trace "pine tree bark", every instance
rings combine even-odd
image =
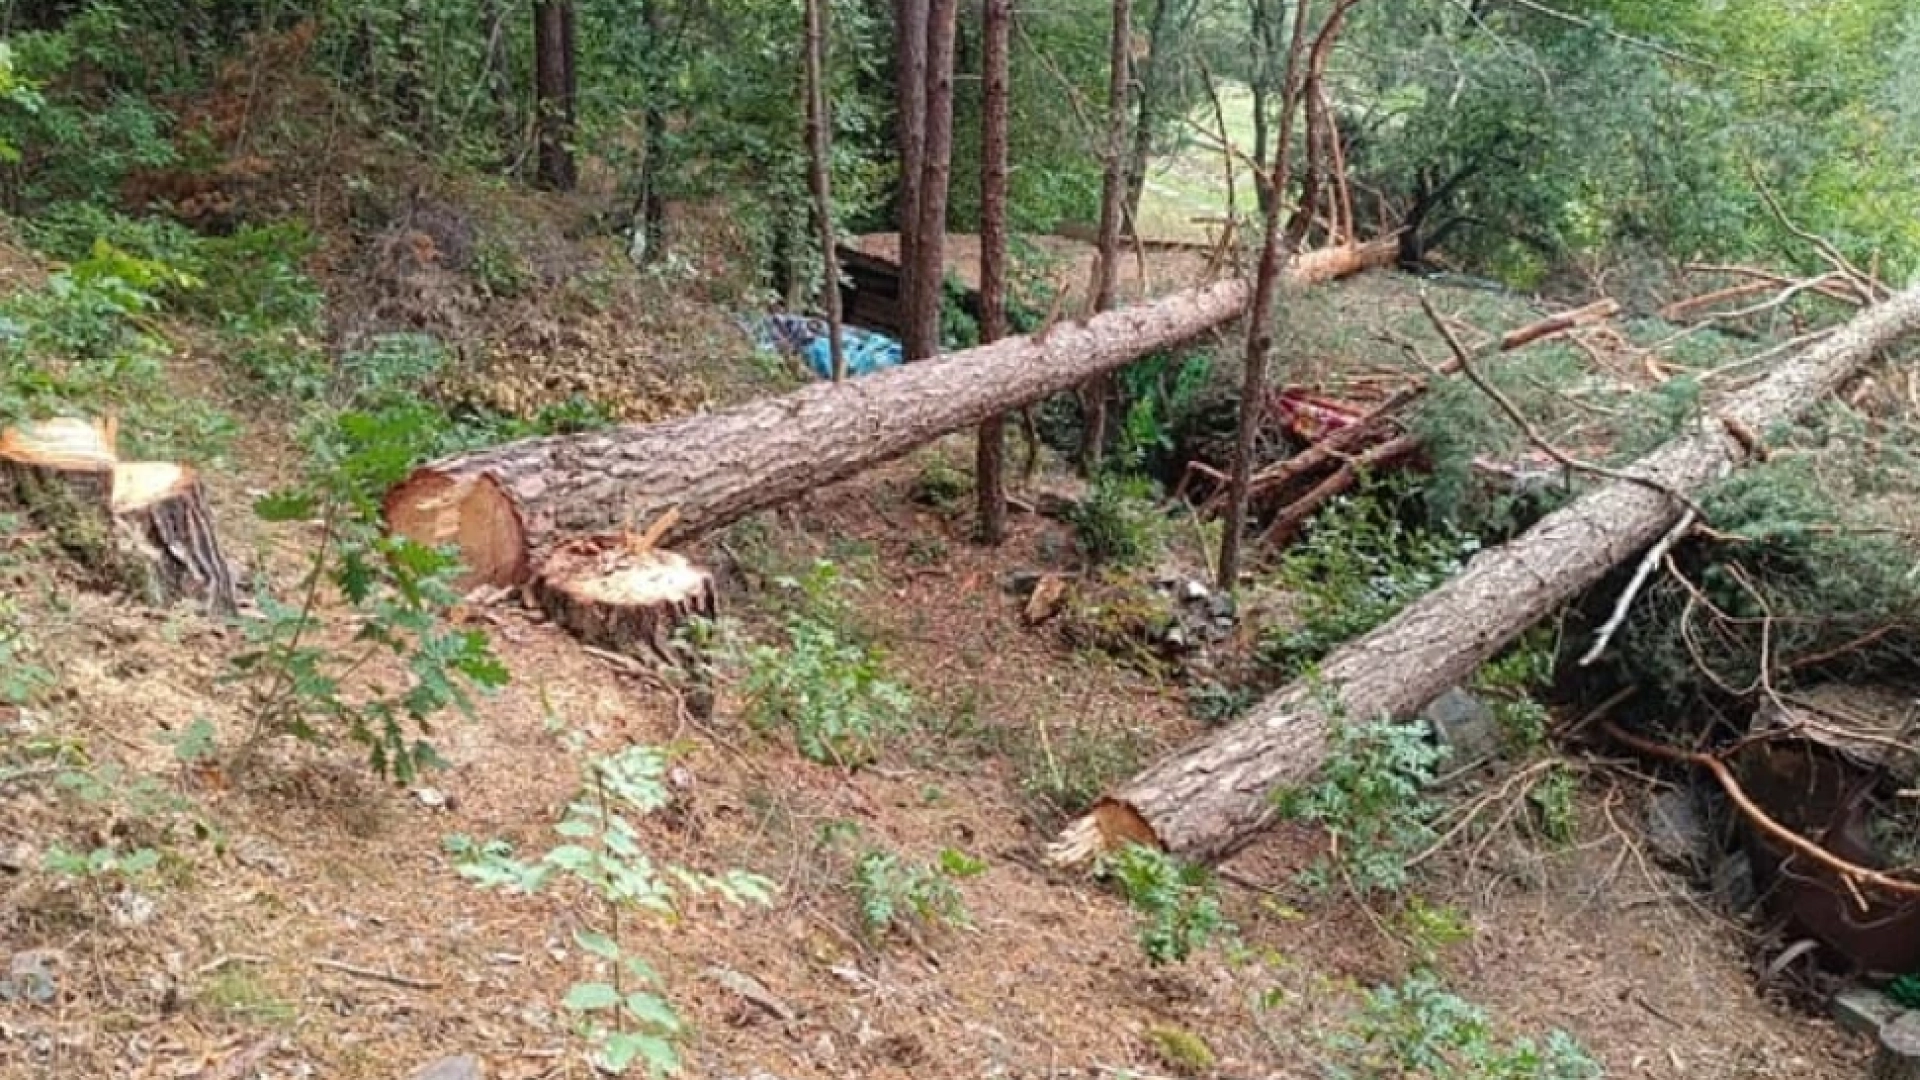
[[[0,430],[0,501],[18,505],[50,530],[61,545],[107,585],[133,592],[160,607],[184,598],[201,599],[212,613],[226,615],[236,611],[236,593],[231,569],[221,552],[203,486],[191,468],[169,462],[125,462],[118,459],[112,425],[67,417]]]
[[[900,291],[904,313],[910,317],[918,268],[915,245],[919,228],[920,200],[926,136],[927,63],[929,0],[894,0],[894,60],[896,101],[895,132],[899,155],[898,204]],[[908,333],[902,333],[902,344],[908,359],[914,359]]]
[[[981,342],[988,345],[1005,337],[1008,331],[1006,307],[1008,242],[1007,230],[1009,62],[1012,10],[1011,0],[983,0],[982,79],[983,83],[981,177]],[[978,506],[977,532],[981,541],[994,546],[1004,541],[1006,528],[1005,417],[998,413],[980,424],[976,440],[976,494]]]
[[[1235,455],[1229,485],[1227,514],[1223,524],[1217,587],[1231,593],[1237,589],[1253,464],[1253,449],[1262,418],[1260,404],[1266,400],[1268,362],[1271,351],[1274,298],[1282,255],[1279,200],[1275,197],[1264,202],[1263,242],[1247,324],[1247,341]],[[1281,116],[1272,162],[1263,175],[1266,189],[1280,193],[1288,187],[1291,167],[1291,133],[1296,106],[1297,68],[1303,46],[1305,21],[1309,0],[1300,0],[1283,76]]]
[[[670,545],[897,457],[935,438],[1074,386],[1090,376],[1194,337],[1243,313],[1252,290],[1244,281],[1228,281],[1051,329],[1043,341],[1021,336],[840,384],[821,384],[722,411],[649,425],[521,441],[423,466],[387,494],[384,510],[390,529],[425,543],[457,545],[471,571],[467,582],[509,585],[524,581],[535,556],[568,534],[610,531],[628,520],[645,522],[677,509],[680,521],[661,541]],[[1288,272],[1292,281],[1322,281],[1389,264],[1398,247],[1391,240],[1302,256]]]
[[[917,211],[911,249],[914,267],[910,277],[902,281],[907,293],[907,324],[903,349],[907,361],[924,360],[938,355],[941,348],[941,317],[944,277],[944,257],[952,143],[953,83],[958,0],[928,0],[925,115]]]
[[[1125,215],[1128,88],[1130,84],[1131,0],[1113,0],[1110,35],[1108,110],[1101,205],[1091,294],[1094,312],[1110,311],[1115,305],[1123,219]],[[1081,471],[1090,476],[1098,469],[1106,441],[1108,398],[1111,392],[1110,378],[1103,374],[1087,382],[1080,392],[1085,419],[1080,454]]]
[[[1691,495],[1745,461],[1750,450],[1741,432],[1764,431],[1830,394],[1878,349],[1920,329],[1920,285],[1858,316],[1830,339],[1800,355],[1748,390],[1722,403],[1690,431],[1639,461],[1630,471],[1651,484],[1616,481],[1597,487],[1504,546],[1483,551],[1455,579],[1411,605],[1385,624],[1336,650],[1321,665],[1316,679],[1287,685],[1238,722],[1166,758],[1119,788],[1067,828],[1049,853],[1054,862],[1071,865],[1127,841],[1155,845],[1184,857],[1210,859],[1229,855],[1274,819],[1274,792],[1310,781],[1325,761],[1328,731],[1336,715],[1357,719],[1410,716],[1449,686],[1459,683],[1533,624],[1581,593],[1670,530],[1686,510],[1667,491]]]
[[[824,281],[822,301],[828,323],[832,378],[836,383],[846,378],[839,271],[835,235],[831,181],[831,111],[826,87],[827,55],[826,0],[805,0],[805,14],[807,123],[809,152],[809,176],[820,239]]]
[[[570,191],[577,185],[577,173],[572,146],[575,126],[574,17],[573,0],[535,0],[535,98],[537,134],[536,183],[549,190]]]

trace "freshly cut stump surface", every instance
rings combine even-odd
[[[72,418],[57,418],[0,430],[0,492],[4,492],[53,531],[63,545],[96,572],[162,606],[184,597],[201,599],[217,614],[232,614],[237,606],[231,568],[221,553],[203,487],[190,467],[170,462],[126,462],[119,460],[112,423]]]
[[[717,595],[711,574],[679,554],[638,544],[625,535],[594,535],[565,541],[547,556],[533,582],[534,597],[550,618],[589,645],[668,665],[678,662],[673,636],[676,629],[694,618],[713,618],[717,611]]]

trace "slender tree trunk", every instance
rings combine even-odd
[[[911,326],[912,298],[915,294],[919,263],[915,247],[919,230],[922,177],[925,153],[927,97],[927,55],[930,0],[895,0],[895,52],[896,133],[899,161],[897,224],[899,236],[900,293],[904,325]],[[908,360],[925,359],[914,354],[911,330],[903,330],[903,345]]]
[[[1144,190],[1145,178],[1149,167],[1159,98],[1165,91],[1169,26],[1172,5],[1179,0],[1153,0],[1153,9],[1148,21],[1148,45],[1146,54],[1138,65],[1134,97],[1136,105],[1126,177],[1125,221],[1137,223]]]
[[[533,557],[569,533],[596,532],[655,520],[671,509],[679,514],[675,530],[657,539],[669,545],[902,455],[927,441],[1055,393],[1159,349],[1184,342],[1243,313],[1250,294],[1248,282],[1236,280],[1173,295],[1076,324],[1055,325],[1042,341],[1021,336],[841,384],[820,384],[719,412],[577,435],[526,440],[425,465],[388,493],[385,518],[396,532],[430,544],[455,543],[474,581],[508,585],[524,581]],[[1289,268],[1290,279],[1319,282],[1389,263],[1397,249],[1391,241],[1304,255]]]
[[[503,162],[510,168],[520,157],[522,145],[517,104],[514,93],[508,44],[508,25],[509,9],[507,0],[486,0],[483,10],[489,26],[486,54],[488,87],[494,109]]]
[[[1829,338],[1717,408],[1629,470],[1647,482],[1614,481],[1593,489],[1503,546],[1477,554],[1462,573],[1381,626],[1337,649],[1321,664],[1316,678],[1286,685],[1244,718],[1149,768],[1068,827],[1050,854],[1057,863],[1074,863],[1121,842],[1144,842],[1186,857],[1217,858],[1232,853],[1274,818],[1274,792],[1310,781],[1324,763],[1329,730],[1339,716],[1355,721],[1410,716],[1449,686],[1457,684],[1534,624],[1587,589],[1673,528],[1686,509],[1666,491],[1694,494],[1749,459],[1750,446],[1740,432],[1765,431],[1826,397],[1880,349],[1920,329],[1920,285],[1857,317]]]
[[[929,0],[927,26],[925,123],[916,224],[912,244],[914,268],[910,281],[902,283],[910,290],[905,355],[909,361],[929,358],[941,352],[940,328],[944,278],[944,254],[952,143],[952,106],[957,0]]]
[[[1280,193],[1288,187],[1291,162],[1291,131],[1295,110],[1296,70],[1304,40],[1304,24],[1310,0],[1300,0],[1283,78],[1281,115],[1272,164],[1266,171],[1266,188],[1276,195],[1265,202],[1262,251],[1247,323],[1247,342],[1239,420],[1226,517],[1223,525],[1217,587],[1229,593],[1237,589],[1256,436],[1264,418],[1268,361],[1271,352],[1274,297],[1284,242],[1280,234]]]
[[[829,329],[832,378],[836,383],[846,378],[839,276],[831,188],[831,112],[826,86],[827,56],[826,0],[805,0],[807,126],[810,159],[809,176],[820,237],[822,262],[825,279],[822,298]]]
[[[1131,0],[1113,0],[1110,41],[1107,132],[1103,154],[1104,172],[1092,295],[1095,312],[1111,310],[1115,304],[1126,188],[1128,88],[1130,84]],[[1081,471],[1089,476],[1099,468],[1106,439],[1108,398],[1111,392],[1111,380],[1105,375],[1088,381],[1081,394],[1086,418],[1080,456]]]
[[[576,186],[577,176],[572,147],[575,118],[575,86],[572,0],[535,0],[535,103],[537,114],[538,145],[536,175],[537,185],[551,190],[570,191]]]
[[[1009,64],[1012,0],[983,0],[982,78],[983,82],[981,172],[981,336],[983,345],[998,341],[1008,333],[1006,309],[1008,240],[1007,229]],[[1007,509],[1005,483],[1005,414],[997,414],[981,424],[977,435],[976,492],[978,503],[978,535],[983,543],[996,545],[1004,541]]]

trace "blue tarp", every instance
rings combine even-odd
[[[773,313],[743,321],[745,328],[761,347],[800,357],[817,378],[830,379],[832,375],[831,349],[827,325],[822,319],[783,313]],[[842,327],[841,339],[849,377],[856,377],[897,366],[903,362],[903,350],[899,342],[883,334],[855,327]]]

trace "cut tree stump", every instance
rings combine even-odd
[[[1315,679],[1289,683],[1237,721],[1164,759],[1116,789],[1064,830],[1048,854],[1055,864],[1078,864],[1129,840],[1189,858],[1214,859],[1233,853],[1276,817],[1275,792],[1311,781],[1327,759],[1329,731],[1340,716],[1358,722],[1411,716],[1447,688],[1459,684],[1524,631],[1657,541],[1688,510],[1683,501],[1752,457],[1736,429],[1763,433],[1827,396],[1880,349],[1920,328],[1920,284],[1867,311],[1737,396],[1709,405],[1706,416],[1626,471],[1632,476],[1596,487],[1503,546],[1483,550],[1453,580],[1411,604],[1388,622],[1336,649],[1322,661]]]
[[[519,441],[421,466],[387,493],[383,509],[390,531],[429,545],[454,544],[470,572],[462,584],[518,585],[541,556],[568,535],[605,532],[676,509],[681,516],[663,538],[668,544],[693,537],[908,453],[933,439],[1064,390],[1165,347],[1187,341],[1241,315],[1247,308],[1249,285],[1236,280],[1184,291],[1028,337],[1014,337],[843,383],[819,383],[786,395],[654,424]],[[1391,263],[1396,248],[1392,240],[1300,254],[1285,273],[1300,284],[1328,280]]]
[[[675,630],[695,618],[713,619],[717,612],[717,596],[712,575],[676,553],[655,548],[641,538],[621,534],[578,537],[559,544],[543,562],[533,581],[534,597],[550,618],[588,645],[671,666],[679,664],[680,654],[673,640]]]
[[[186,597],[201,600],[216,614],[231,614],[237,609],[232,571],[221,552],[203,487],[190,467],[170,462],[125,462],[118,459],[113,423],[57,417],[0,431],[0,490],[51,530],[62,546],[93,571],[161,606]]]

